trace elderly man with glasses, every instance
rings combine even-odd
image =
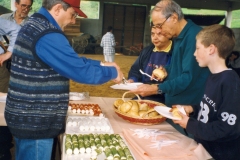
[[[193,54],[194,54],[196,47],[196,37],[197,33],[201,30],[201,27],[196,25],[190,20],[185,20],[180,6],[176,2],[172,0],[160,0],[151,11],[150,15],[152,19],[152,25],[159,29],[160,33],[164,36],[168,38],[173,40],[173,47],[171,63],[167,66],[165,68],[168,74],[168,75],[165,81],[157,86],[155,85],[151,85],[145,84],[140,86],[135,90],[130,91],[137,94],[139,94],[142,96],[147,96],[155,94],[165,94],[165,104],[170,107],[175,104],[186,105],[190,105],[199,104],[203,95],[205,83],[208,76],[210,72],[207,68],[201,68],[198,64]],[[182,133],[187,135],[187,133],[180,127],[168,119],[168,122],[178,129]]]
[[[13,13],[2,14],[0,17],[14,22],[17,24],[22,25],[20,26],[24,25],[29,17],[28,16],[29,12],[32,8],[33,0],[16,0],[15,3],[15,5],[16,11],[12,12]]]

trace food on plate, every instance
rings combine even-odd
[[[160,79],[163,79],[167,77],[167,71],[166,73],[163,69],[157,68],[155,70],[154,68],[153,75]]]
[[[179,115],[178,110],[179,112],[178,108],[172,108],[172,113],[173,117],[174,117],[182,119],[183,118]]]
[[[103,116],[100,106],[97,104],[83,104],[73,103],[69,103],[69,108],[68,108],[71,112],[75,114],[86,115],[99,116]]]

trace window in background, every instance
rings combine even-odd
[[[81,10],[87,15],[89,19],[99,19],[99,14],[100,10],[99,12],[100,7],[99,6],[99,2],[97,1],[81,1]],[[32,14],[38,11],[42,5],[42,0],[34,0],[33,2],[32,9],[29,14],[31,15]],[[6,8],[11,10],[11,1],[9,0],[0,0],[0,5]]]
[[[30,15],[38,11],[42,5],[42,0],[33,0],[32,10],[29,12],[29,16]],[[10,10],[11,10],[11,0],[0,0],[0,5]],[[12,2],[15,3],[15,2],[16,1]]]
[[[87,15],[88,19],[99,19],[100,6],[98,1],[81,1],[81,10]]]

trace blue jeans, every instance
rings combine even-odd
[[[19,139],[15,137],[14,136],[15,142],[15,160],[50,160],[51,158],[52,149],[53,143],[53,139]]]

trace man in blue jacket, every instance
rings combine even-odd
[[[121,82],[123,75],[119,67],[116,63],[101,63],[100,61],[88,59],[83,57],[79,57],[73,50],[63,32],[64,28],[69,24],[74,24],[76,16],[87,17],[80,9],[80,0],[43,0],[43,6],[38,12],[31,16],[24,26],[20,30],[14,48],[12,56],[11,73],[5,111],[5,118],[8,126],[15,140],[16,146],[15,160],[35,159],[50,160],[53,143],[53,138],[57,136],[65,131],[65,121],[69,99],[69,78],[79,83],[92,84],[102,84],[112,79],[117,83]]]

